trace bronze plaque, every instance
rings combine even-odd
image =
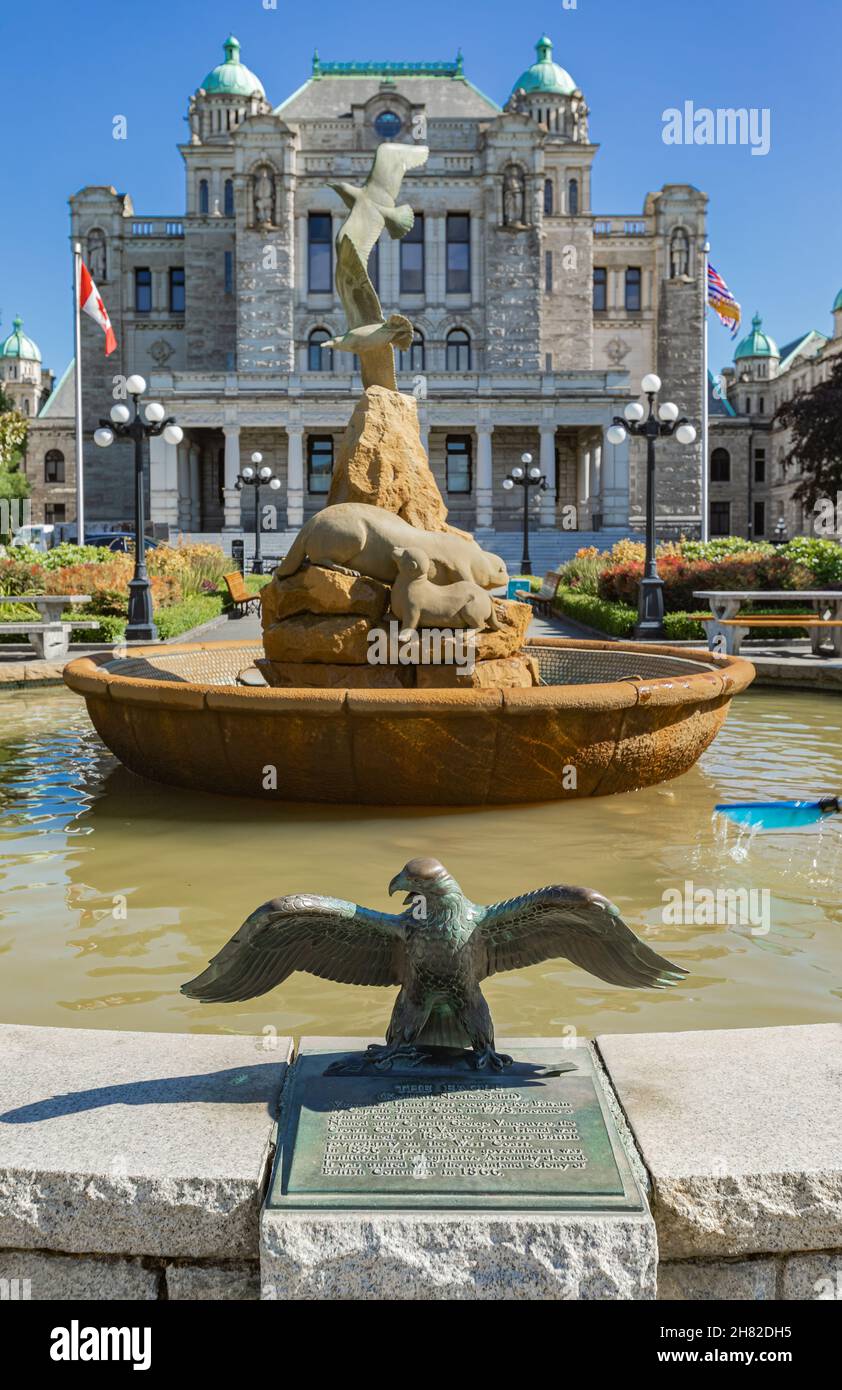
[[[325,1071],[342,1053],[305,1051],[296,1062],[285,1090],[279,1147],[268,1200],[269,1208],[455,1208],[641,1210],[642,1199],[586,1047],[571,1049],[542,1042],[515,1051],[513,1065],[501,1074],[431,1064],[409,1069],[354,1075],[325,1075]]]

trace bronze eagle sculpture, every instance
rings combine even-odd
[[[186,996],[206,1002],[233,1002],[261,996],[299,969],[344,984],[400,986],[386,1034],[386,1044],[368,1050],[379,1066],[424,1058],[423,1047],[471,1049],[475,1067],[500,1070],[512,1060],[495,1052],[493,1022],[479,982],[494,974],[558,957],[565,958],[604,981],[624,987],[664,988],[677,982],[688,973],[653,951],[630,930],[611,901],[589,889],[555,885],[487,906],[472,903],[441,863],[431,858],[411,859],[389,884],[389,892],[404,891],[406,911],[394,916],[339,899],[302,893],[273,899],[256,908],[200,976],[181,987]]]
[[[425,164],[429,152],[427,146],[386,143],[378,147],[370,173],[362,188],[343,182],[328,185],[341,197],[350,212],[337,232],[335,284],[347,318],[348,332],[325,342],[324,347],[357,353],[364,387],[378,385],[396,391],[393,344],[403,351],[410,347],[413,335],[412,324],[403,314],[392,314],[387,322],[367,269],[370,255],[384,227],[392,239],[399,239],[411,231],[415,215],[408,204],[395,205],[405,171]]]

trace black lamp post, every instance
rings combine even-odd
[[[779,546],[785,544],[787,537],[787,529],[785,520],[782,514],[774,528],[773,543]]]
[[[145,440],[163,434],[167,443],[177,445],[183,438],[183,431],[171,417],[167,417],[163,406],[157,402],[147,402],[143,419],[140,413],[140,398],[146,390],[146,380],[139,375],[131,375],[125,384],[133,403],[134,415],[126,404],[117,404],[110,410],[110,420],[102,419],[93,437],[96,444],[104,449],[112,444],[115,437],[132,439],[134,443],[135,487],[135,560],[134,575],[129,585],[128,620],[125,636],[126,641],[157,641],[158,633],[153,618],[152,592],[145,561],[145,509],[143,463],[143,445]]]
[[[503,488],[508,491],[519,485],[523,490],[523,550],[521,568],[522,574],[532,574],[529,551],[529,502],[531,489],[546,490],[547,480],[538,467],[532,467],[532,455],[526,452],[520,457],[523,467],[517,466],[513,468],[502,484]]]
[[[681,444],[690,445],[696,440],[696,430],[685,417],[679,417],[679,407],[671,402],[662,402],[655,416],[655,398],[661,387],[660,377],[650,373],[643,378],[641,386],[648,400],[648,415],[639,402],[631,402],[624,408],[624,417],[616,417],[607,432],[607,440],[614,445],[623,443],[627,433],[645,438],[647,446],[646,504],[646,553],[643,578],[639,590],[638,621],[635,628],[635,637],[651,640],[664,639],[664,614],[663,583],[657,571],[655,523],[656,514],[655,495],[655,439],[674,435]]]
[[[252,573],[263,574],[263,565],[261,553],[261,539],[262,531],[259,507],[260,489],[263,484],[276,491],[281,487],[281,481],[272,475],[272,470],[267,466],[261,467],[263,455],[256,451],[250,456],[254,467],[246,466],[238,476],[235,486],[238,491],[246,487],[254,487],[254,518],[255,552]]]

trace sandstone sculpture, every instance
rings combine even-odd
[[[474,541],[452,533],[425,531],[412,526],[385,509],[365,504],[344,503],[325,508],[305,523],[276,572],[282,578],[296,572],[306,558],[317,564],[346,566],[370,578],[391,584],[397,576],[396,550],[411,547],[423,551],[431,562],[430,577],[435,583],[447,584],[462,580],[470,581],[486,590],[506,584],[508,576],[505,563],[498,557],[481,549]]]
[[[397,577],[392,587],[391,610],[405,628],[418,629],[422,627],[492,629],[499,628],[493,601],[488,591],[469,581],[460,581],[450,584],[434,584],[428,577],[431,564],[429,556],[420,548],[409,547],[395,552],[398,568]]]

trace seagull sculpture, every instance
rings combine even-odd
[[[429,152],[427,146],[384,143],[378,147],[370,175],[361,189],[344,182],[329,185],[341,198],[350,211],[337,233],[335,284],[346,314],[348,332],[327,342],[323,346],[359,354],[363,386],[379,385],[397,391],[393,346],[405,351],[411,344],[413,331],[409,318],[395,313],[386,322],[378,297],[367,271],[369,256],[384,227],[394,240],[403,237],[414,225],[414,213],[408,204],[397,206],[396,201],[405,172],[426,162]]]
[[[627,988],[661,988],[673,985],[688,973],[644,945],[621,919],[618,908],[600,894],[578,887],[552,886],[485,907],[471,902],[440,862],[429,857],[410,860],[389,884],[389,892],[404,891],[406,910],[399,915],[386,914],[335,898],[301,894],[272,899],[256,909],[198,977],[181,987],[186,996],[206,1002],[235,1002],[261,996],[299,970],[346,984],[400,986],[386,1034],[386,1046],[370,1047],[360,1066],[345,1065],[342,1070],[358,1070],[368,1062],[383,1070],[397,1060],[413,1066],[427,1059],[423,1047],[472,1048],[475,1067],[502,1070],[512,1059],[495,1052],[493,1022],[479,982],[492,975],[561,956],[603,981]]]

